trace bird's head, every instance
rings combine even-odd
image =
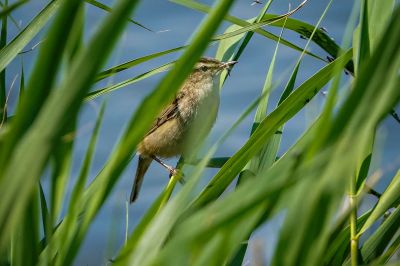
[[[216,76],[221,73],[221,71],[225,70],[225,69],[229,71],[232,66],[238,62],[234,61],[222,62],[216,59],[212,58],[202,57],[195,66],[194,69],[194,73],[196,73],[200,75],[212,76],[212,77]]]

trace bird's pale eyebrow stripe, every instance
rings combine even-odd
[[[218,67],[218,64],[217,64],[213,62],[200,62],[196,68],[201,68],[203,66],[207,66],[209,68],[213,68]]]

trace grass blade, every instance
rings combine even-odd
[[[369,26],[368,17],[368,2],[369,1],[365,0],[360,1],[361,9],[360,16],[360,20],[359,24],[357,28],[354,32],[354,36],[353,45],[355,49],[354,58],[355,63],[356,61],[356,74],[359,70],[359,66],[364,65],[366,61],[370,56],[370,50],[369,29],[368,24]]]
[[[382,37],[382,33],[384,32],[393,13],[395,5],[395,0],[383,0],[378,3],[372,0],[368,0],[368,33],[369,45],[371,52],[375,50],[379,42]]]
[[[112,12],[112,8],[111,8],[108,6],[95,0],[86,0],[84,1],[96,7],[108,12]],[[128,18],[128,20],[129,22],[138,26],[148,31],[153,32],[153,31],[142,24],[130,18]]]
[[[398,225],[400,222],[400,209],[398,205],[396,210],[392,213],[374,233],[366,240],[361,249],[362,258],[365,263],[369,263],[380,256],[384,252],[390,241],[396,234],[398,231]]]
[[[155,68],[151,70],[132,78],[126,80],[104,88],[99,89],[95,91],[88,93],[84,100],[88,101],[91,100],[100,96],[106,94],[124,87],[128,85],[133,84],[139,81],[152,76],[156,74],[161,73],[167,70],[172,66],[174,62],[171,62]]]
[[[54,0],[49,3],[28,25],[25,29],[16,36],[7,46],[0,50],[0,71],[4,70],[6,67],[22,50],[45,25],[48,21],[54,14],[58,8],[60,4],[61,0]]]
[[[359,230],[358,235],[361,235],[389,209],[393,206],[395,202],[399,200],[398,192],[400,189],[400,172],[399,170],[385,191],[382,195],[372,211],[371,215],[370,215],[365,223],[361,229]]]
[[[171,2],[179,4],[190,8],[196,10],[207,13],[210,11],[210,7],[194,1],[184,0],[170,0]],[[242,28],[251,26],[252,24],[246,21],[233,16],[227,15],[224,19],[228,21],[242,27]],[[253,24],[252,31],[253,31],[263,36],[272,40],[276,41],[280,38],[273,34],[258,27]],[[292,43],[284,39],[281,39],[281,43],[284,45],[301,52],[303,49]],[[306,53],[311,56],[321,60],[325,60],[312,53],[307,51]],[[234,37],[229,35],[225,35],[225,36]],[[276,16],[271,20],[273,20],[278,16]],[[275,21],[270,25],[274,25]],[[242,33],[247,32],[244,30]],[[239,32],[234,34],[240,34]],[[220,37],[216,39],[223,38]],[[265,20],[269,20],[269,18]]]
[[[46,199],[40,180],[39,183],[39,191],[41,215],[42,224],[44,236],[44,245],[46,245],[49,238],[48,234],[46,233],[49,232],[51,230],[50,223],[50,216]]]
[[[372,265],[380,265],[387,264],[394,255],[396,254],[400,247],[400,236],[398,236],[395,239],[380,257],[373,261]]]
[[[38,244],[39,240],[39,234],[38,215],[39,211],[38,204],[38,194],[36,189],[34,195],[33,193],[32,198],[23,214],[23,218],[17,226],[18,230],[13,233],[12,242],[12,257],[11,259],[12,265],[21,266],[32,266],[36,265],[38,258],[39,250],[38,252],[39,246]]]
[[[276,45],[274,53],[269,66],[263,87],[262,92],[265,95],[258,105],[254,119],[252,128],[251,133],[253,133],[261,122],[264,120],[267,115],[267,112],[269,96],[272,85],[272,81],[274,68],[278,50],[280,41],[279,39]],[[271,166],[275,159],[278,146],[276,147],[276,151],[270,150],[272,142],[267,142],[261,149],[258,154],[254,156],[245,169],[250,171],[256,174],[263,169]],[[283,33],[284,27],[283,27],[280,34],[280,38]]]
[[[108,69],[101,72],[97,75],[96,82],[102,80],[122,71],[128,69],[145,62],[163,55],[166,55],[170,53],[182,50],[185,47],[183,46],[175,48],[166,50],[142,57],[129,61],[114,67]]]

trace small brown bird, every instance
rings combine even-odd
[[[237,61],[222,62],[211,58],[201,58],[178,92],[173,102],[165,108],[154,122],[151,128],[144,138],[139,144],[137,149],[139,156],[137,168],[130,198],[131,203],[136,200],[145,174],[153,159],[169,170],[171,175],[176,175],[176,169],[164,163],[159,157],[166,158],[181,155],[185,157],[202,142],[209,132],[215,122],[219,106],[220,99],[218,87],[219,75],[224,69],[229,70]]]

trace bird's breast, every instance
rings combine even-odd
[[[179,103],[179,113],[184,123],[189,125],[189,127],[193,124],[201,123],[204,127],[205,123],[209,120],[214,123],[217,113],[219,105],[220,99],[218,88],[214,84],[209,82],[208,84],[204,84],[200,89],[196,89],[187,91],[185,96]]]
[[[181,117],[181,121],[184,125],[185,131],[183,135],[185,148],[193,147],[202,142],[202,141],[207,135],[215,122],[219,108],[220,98],[218,87],[214,83],[210,83],[200,89],[192,92],[192,94],[179,104],[179,112]]]

